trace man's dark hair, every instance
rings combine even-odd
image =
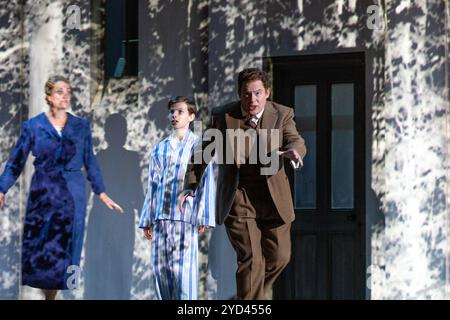
[[[170,109],[174,104],[182,102],[187,104],[189,114],[194,114],[196,113],[196,109],[195,102],[194,102],[187,97],[183,96],[176,96],[178,97],[171,98],[168,103],[168,107],[169,111]]]
[[[248,68],[241,71],[238,76],[238,93],[240,96],[242,87],[245,83],[250,81],[261,80],[266,90],[270,88],[269,77],[267,73],[257,68]]]

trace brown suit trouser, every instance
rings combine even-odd
[[[236,252],[238,266],[236,274],[237,294],[237,299],[264,299],[265,295],[271,288],[276,279],[290,260],[291,248],[290,231],[291,223],[285,224],[279,215],[274,205],[267,185],[260,184],[256,185],[239,186],[230,212],[224,222],[230,241]]]

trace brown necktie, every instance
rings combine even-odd
[[[249,116],[249,118],[248,116],[245,122],[246,125],[254,129],[257,127],[257,123],[251,119],[255,118],[253,116]]]

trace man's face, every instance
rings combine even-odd
[[[195,116],[195,114],[189,114],[188,107],[186,103],[182,102],[178,102],[171,106],[170,111],[169,119],[174,130],[175,129],[182,129],[189,128],[189,124],[194,120]]]
[[[262,80],[255,80],[249,81],[244,83],[241,88],[240,97],[241,102],[242,106],[247,113],[251,115],[255,115],[263,111],[268,97],[270,96],[270,89],[266,89],[263,84]]]

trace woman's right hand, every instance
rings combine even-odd
[[[5,197],[4,193],[1,193],[0,191],[0,209],[3,208],[4,204],[5,200],[4,202]]]

